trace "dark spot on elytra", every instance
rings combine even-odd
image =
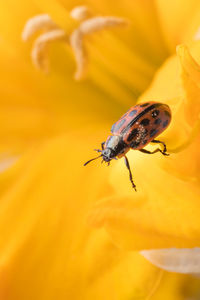
[[[164,128],[168,125],[169,121],[168,119],[164,121],[163,124],[163,128]]]
[[[139,123],[144,126],[145,126],[149,125],[150,121],[150,120],[146,118],[144,119]]]
[[[152,113],[152,117],[155,118],[159,115],[160,111],[159,113],[159,110],[154,110]]]
[[[131,133],[129,135],[127,139],[127,141],[131,141],[133,138],[137,136],[138,132],[139,132],[137,128],[133,129]]]
[[[144,103],[139,106],[141,107],[145,107],[149,105],[149,103]]]
[[[164,111],[165,115],[169,117],[170,119],[171,115],[168,111]]]
[[[131,148],[137,148],[139,146],[140,142],[133,141],[130,145]]]
[[[156,129],[152,129],[150,132],[150,137],[151,137],[155,136],[158,132],[158,130]]]
[[[116,132],[117,131],[121,128],[126,121],[126,119],[123,119],[117,123],[114,124],[114,127],[112,132],[112,130],[111,128],[112,133],[114,131]]]
[[[157,118],[154,122],[154,124],[158,125],[163,121],[159,118]]]
[[[133,109],[135,110],[132,110],[129,114],[129,116],[134,116],[137,112],[137,110]]]

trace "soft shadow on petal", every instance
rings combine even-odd
[[[200,282],[198,278],[194,278],[194,276],[185,274],[180,274],[168,272],[164,272],[162,281],[155,294],[152,298],[149,299],[154,300],[197,300],[199,299],[200,291]]]

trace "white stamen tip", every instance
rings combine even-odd
[[[22,34],[22,39],[23,41],[27,41],[31,36],[39,30],[48,30],[58,28],[57,26],[52,20],[48,14],[41,14],[43,15],[38,15],[28,20],[24,27]]]
[[[82,21],[90,17],[91,16],[91,12],[89,8],[85,6],[77,6],[79,7],[75,7],[70,13],[71,17],[76,20],[81,21]]]

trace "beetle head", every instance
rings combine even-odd
[[[109,148],[106,148],[101,150],[100,149],[96,149],[94,150],[101,153],[101,155],[99,155],[99,156],[92,159],[91,159],[84,164],[84,166],[91,162],[92,161],[97,159],[101,157],[103,158],[102,163],[103,161],[108,162],[108,166],[109,164],[112,159],[116,159],[115,156],[115,151],[114,153],[113,149]]]
[[[104,161],[106,162],[110,162],[115,156],[114,152],[111,148],[107,148],[103,150],[102,151],[102,156]]]

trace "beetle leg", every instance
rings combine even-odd
[[[103,152],[101,151],[104,150],[104,146],[105,142],[102,142],[101,144],[101,148],[103,150],[99,150],[101,149],[94,149],[94,151],[101,152]]]
[[[167,148],[165,143],[161,141],[157,140],[153,140],[150,142],[154,143],[158,143],[163,145],[163,149],[162,154],[167,155],[169,156],[168,152],[167,154],[166,151],[167,153]],[[164,153],[165,153],[166,154],[164,154]]]
[[[164,151],[158,148],[153,151],[149,151],[145,149],[139,149],[140,152],[148,154],[154,154],[158,152],[160,152],[164,155],[168,156],[169,154],[164,152]]]
[[[102,142],[101,145],[102,150],[104,150],[104,146],[105,142]]]
[[[133,181],[132,174],[129,163],[128,158],[125,156],[124,155],[125,164],[129,172],[129,177],[132,184],[132,187],[136,190],[134,191],[138,191],[136,189],[136,186]]]
[[[102,150],[98,149],[94,149],[94,151],[98,152],[102,152]]]

